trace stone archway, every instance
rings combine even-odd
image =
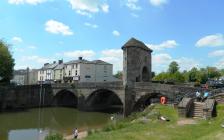
[[[78,102],[78,97],[72,92],[68,90],[62,90],[58,92],[57,92],[55,96],[53,98],[53,105],[58,106],[73,107],[77,108]]]
[[[85,102],[86,108],[86,110],[95,111],[108,112],[112,113],[113,112],[122,112],[123,110],[123,104],[119,96],[114,92],[110,90],[106,89],[99,89],[94,91],[87,97],[87,98]]]
[[[150,80],[150,74],[148,69],[145,65],[142,70],[142,82],[149,82]]]
[[[160,97],[163,96],[162,94],[158,93],[149,93],[147,94],[146,94],[140,97],[135,103],[133,109],[133,111],[141,111],[147,107],[148,106],[152,104],[153,103],[159,103],[160,101]]]

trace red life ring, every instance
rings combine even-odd
[[[167,98],[163,96],[161,97],[160,98],[160,103],[162,104],[166,104],[167,102]]]

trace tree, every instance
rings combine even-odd
[[[171,74],[173,74],[179,71],[179,66],[177,62],[176,61],[172,61],[169,65],[168,73],[169,72]]]
[[[12,57],[11,52],[10,54],[9,47],[10,45],[6,43],[2,40],[0,40],[0,82],[9,82],[10,80],[13,76],[14,60]]]
[[[154,77],[153,80],[158,81],[163,81],[168,79],[169,75],[168,73],[163,72],[159,74]]]
[[[197,82],[195,81],[199,82],[200,80],[200,72],[196,69],[198,68],[193,67],[195,68],[192,68],[189,72],[189,82]]]
[[[221,74],[216,67],[207,67],[208,78],[218,78],[222,75]]]
[[[114,76],[115,77],[122,80],[123,76],[123,72],[122,71],[118,71]]]

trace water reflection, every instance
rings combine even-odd
[[[3,140],[39,140],[50,131],[57,131],[66,134],[71,134],[73,129],[73,128],[77,127],[81,130],[86,130],[92,128],[101,127],[107,123],[110,119],[110,114],[105,113],[87,112],[82,112],[72,108],[53,107],[53,108],[32,109],[25,111],[21,112],[7,113],[0,113],[0,139]]]

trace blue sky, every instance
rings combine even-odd
[[[60,59],[67,61],[75,59],[80,56],[90,60],[97,59],[101,59],[114,64],[114,73],[118,70],[122,70],[122,50],[120,49],[124,43],[133,37],[142,41],[154,50],[152,56],[152,70],[157,72],[166,71],[169,63],[174,60],[178,62],[182,70],[188,70],[194,67],[198,67],[215,66],[219,68],[224,68],[224,1],[222,0],[2,0],[0,3],[0,37],[12,45],[11,50],[16,63],[15,69],[30,67],[33,68],[39,68],[45,63]]]

